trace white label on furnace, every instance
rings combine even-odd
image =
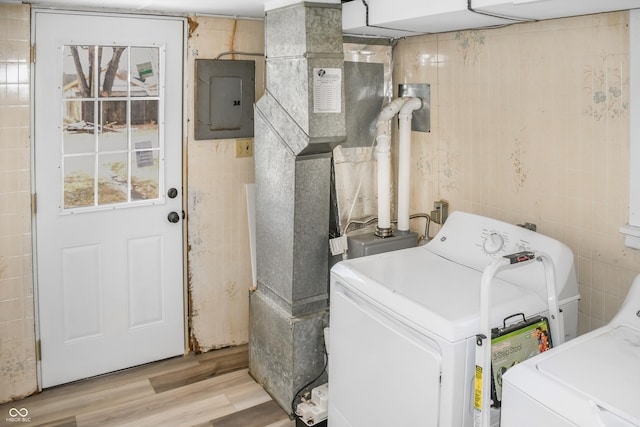
[[[314,113],[341,113],[341,94],[342,72],[341,68],[314,68],[313,73],[314,77],[313,82],[314,108]]]

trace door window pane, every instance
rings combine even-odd
[[[131,131],[131,136],[134,147],[137,142],[147,141],[151,142],[151,146],[155,148],[159,146],[159,137],[158,114],[159,100],[131,100],[131,120],[132,124]]]
[[[123,203],[128,201],[128,176],[127,153],[117,153],[113,154],[99,155],[98,186],[98,205],[105,205],[119,203]]]
[[[98,69],[100,85],[99,97],[127,97],[128,83],[128,51],[126,47],[106,47],[98,47],[98,61],[100,65]]]
[[[100,124],[98,136],[98,147],[100,151],[126,150],[128,146],[127,106],[127,101],[100,101]]]
[[[64,108],[63,129],[63,154],[93,153],[95,149],[94,125],[93,120],[95,103],[91,101],[70,100],[63,103]]]
[[[132,69],[131,76],[131,97],[155,97],[159,96],[159,49],[154,47],[131,47],[131,65]]]
[[[90,155],[87,156],[80,156],[66,157],[64,163],[64,208],[67,209],[94,206],[95,202],[95,175],[94,171],[95,167],[94,156]]]
[[[131,169],[131,200],[144,200],[155,199],[159,197],[159,175],[158,150],[140,150],[133,152],[131,160],[132,164]],[[151,145],[142,142],[137,144],[139,148],[145,148],[144,145]]]
[[[89,98],[93,96],[94,92],[94,81],[95,75],[94,70],[96,51],[96,46],[68,45],[63,47],[63,61],[62,92],[64,98]]]

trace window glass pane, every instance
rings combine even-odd
[[[94,160],[95,158],[92,154],[87,156],[82,156],[66,157],[64,161],[64,209],[92,206],[94,206],[95,202]]]
[[[98,204],[101,205],[127,202],[128,184],[127,152],[123,153],[117,153],[102,155],[99,158],[98,185]]]
[[[151,47],[131,47],[131,97],[146,96],[155,97],[159,96],[159,48]]]
[[[94,96],[94,69],[96,49],[95,46],[70,46],[66,45],[63,50],[63,74],[62,78],[63,90],[63,98],[88,98]]]
[[[124,205],[130,202],[159,199],[161,161],[160,130],[160,48],[154,47],[68,45],[63,47],[63,65],[62,88],[63,116],[64,208],[68,209],[117,204]]]
[[[94,109],[94,101],[88,101],[68,100],[63,103],[64,107],[63,150],[64,154],[91,153],[95,152],[95,127],[93,123]]]
[[[127,101],[100,101],[100,126],[98,134],[99,148],[100,151],[126,150],[128,148],[127,127]]]
[[[128,97],[127,91],[128,85],[127,79],[128,77],[128,70],[127,47],[116,47],[104,46],[98,48],[98,60],[100,64],[99,73],[100,84],[99,97]]]
[[[137,145],[138,150],[132,152],[131,183],[131,197],[132,201],[139,200],[159,199],[159,161],[158,150],[153,149],[145,150],[141,148],[149,148],[152,144],[143,142],[139,142]]]
[[[151,147],[157,148],[159,145],[158,106],[160,101],[154,100],[131,100],[131,129],[132,147],[135,148],[137,142],[151,142]]]

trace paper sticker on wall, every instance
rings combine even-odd
[[[314,113],[341,113],[341,103],[342,70],[339,68],[313,68],[313,77]]]

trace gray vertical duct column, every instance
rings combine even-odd
[[[328,322],[328,257],[331,157],[333,148],[345,139],[345,126],[341,5],[304,2],[266,12],[265,28],[267,72],[265,95],[255,105],[256,229],[257,270],[257,288],[250,296],[250,321],[249,362],[251,375],[260,382],[279,404],[288,411],[295,393],[322,370],[324,363],[323,329]],[[337,108],[327,107],[325,96],[337,96]],[[339,74],[339,80],[326,78]]]

